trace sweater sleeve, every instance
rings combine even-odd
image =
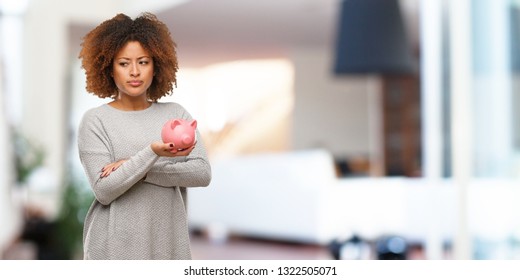
[[[99,119],[94,116],[86,114],[80,125],[78,133],[78,147],[80,159],[96,198],[101,204],[105,205],[109,204],[127,191],[136,183],[141,180],[152,167],[159,157],[153,151],[149,145],[145,147],[132,156],[125,162],[114,172],[107,177],[101,178],[102,168],[108,164],[117,161],[113,157],[111,149],[111,144],[107,136],[104,132],[102,124]]]
[[[157,161],[146,175],[145,182],[165,187],[172,187],[176,186],[185,187],[204,187],[208,186],[211,180],[211,169],[204,145],[202,141],[198,141],[195,147],[188,156],[181,158],[167,158],[164,160]],[[201,140],[200,136],[197,131],[197,138]]]

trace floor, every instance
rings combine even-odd
[[[295,243],[273,240],[269,240],[240,236],[234,236],[230,237],[225,240],[213,241],[205,235],[197,233],[193,233],[191,239],[192,253],[193,259],[198,260],[296,260],[331,260],[335,258],[328,246],[320,245]],[[425,258],[423,250],[420,246],[410,246],[408,252],[407,259],[420,260]]]
[[[331,260],[332,256],[326,246],[293,243],[278,241],[258,239],[234,236],[225,241],[212,241],[207,237],[200,235],[195,235],[191,237],[192,245],[192,251],[193,259],[197,260],[268,260],[272,259],[283,260]]]

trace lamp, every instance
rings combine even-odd
[[[339,74],[381,73],[388,74],[402,74],[413,73],[415,69],[409,44],[406,34],[398,0],[342,0],[341,5],[338,24],[337,43],[336,41],[334,73]]]
[[[415,67],[410,46],[406,34],[398,0],[342,0],[340,8],[337,30],[337,38],[335,51],[334,74],[365,74],[367,83],[369,147],[370,168],[369,172],[371,176],[385,176],[385,156],[383,134],[382,136],[384,126],[382,113],[383,99],[381,95],[381,82],[377,75],[382,74],[391,75],[414,74]]]

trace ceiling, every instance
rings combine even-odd
[[[179,61],[182,67],[197,67],[219,62],[232,60],[286,57],[296,48],[302,49],[332,49],[335,38],[335,27],[338,15],[340,0],[236,0],[190,0],[155,13],[159,19],[165,22],[169,27],[178,47]],[[419,0],[399,0],[409,32],[410,40],[417,44],[417,4]],[[87,32],[93,26],[73,26],[72,32],[82,34],[78,38]],[[79,45],[78,41],[71,43]]]
[[[178,45],[179,55],[189,64],[205,64],[213,61],[246,58],[277,57],[286,55],[294,45],[307,48],[328,46],[332,42],[337,0],[285,0],[281,1],[227,0],[210,1],[202,0],[193,0],[157,14],[159,18],[169,24],[173,36]]]
[[[262,58],[283,57],[289,55],[294,48],[327,48],[332,49],[335,38],[335,26],[338,15],[340,0],[239,0],[191,0],[157,14],[160,19],[167,23],[178,46],[180,61],[186,65],[202,65],[220,61],[250,58]],[[400,0],[401,5],[410,34],[410,40],[417,40],[417,22],[416,18],[417,0]]]

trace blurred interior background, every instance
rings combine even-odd
[[[520,102],[518,75],[520,68],[520,2],[516,0],[285,0],[243,1],[225,0],[125,0],[0,0],[0,259],[81,259],[82,222],[93,197],[77,155],[76,136],[79,120],[87,109],[107,102],[87,93],[78,55],[82,36],[101,22],[121,12],[133,17],[146,10],[154,13],[168,25],[177,44],[180,67],[178,85],[173,94],[160,100],[182,103],[197,120],[212,162],[213,180],[208,188],[190,189],[189,214],[193,237],[194,259],[278,259],[283,258],[336,259],[520,259],[520,130],[518,125]]]

